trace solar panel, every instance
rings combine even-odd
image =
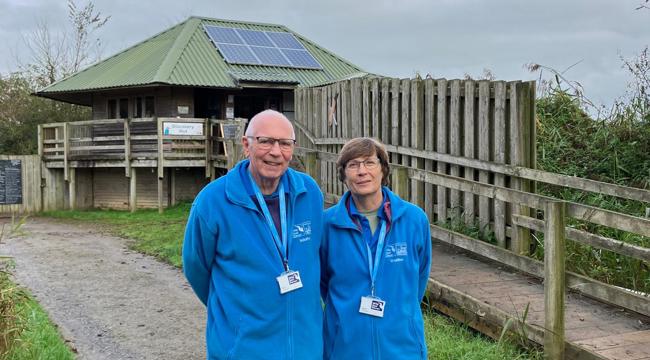
[[[267,64],[271,65],[284,66],[290,66],[292,65],[283,55],[280,50],[280,49],[268,47],[251,46],[250,48],[253,52],[259,59],[261,63],[265,65]]]
[[[229,28],[213,26],[205,26],[206,31],[215,44],[221,43],[234,44],[244,44],[233,28]]]
[[[247,45],[257,46],[274,47],[274,45],[267,36],[264,32],[242,29],[237,29],[237,31],[244,40]]]
[[[322,67],[306,48],[297,40],[293,34],[286,32],[279,32],[261,31],[237,28],[230,28],[217,26],[203,25],[206,33],[218,49],[226,61],[233,64],[246,64],[316,69],[322,69]]]
[[[282,52],[287,58],[295,67],[304,68],[311,68],[320,69],[322,68],[313,56],[306,50],[281,49]]]
[[[218,44],[220,51],[221,49],[222,54],[226,60],[231,63],[246,64],[260,64],[260,62],[251,51],[248,46],[243,45],[225,44]]]
[[[276,46],[280,48],[299,49],[304,49],[301,43],[295,38],[293,34],[288,33],[274,32],[266,32],[266,33],[276,45]]]

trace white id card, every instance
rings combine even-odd
[[[361,300],[359,312],[365,314],[378,317],[383,317],[386,302],[376,297],[368,296],[363,296]]]
[[[298,271],[290,271],[283,273],[279,276],[276,279],[279,285],[280,290],[280,294],[284,294],[291,291],[301,288],[303,286],[301,281],[300,276]]]

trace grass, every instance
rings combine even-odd
[[[26,290],[17,286],[11,281],[8,271],[0,270],[0,277],[0,314],[2,325],[0,325],[0,360],[23,360],[44,359],[71,360],[75,358],[72,352],[62,339],[56,328],[49,319],[45,312]]]
[[[496,342],[477,334],[462,324],[431,311],[425,312],[425,334],[428,350],[428,359],[435,360],[477,359],[486,360],[505,360],[542,359],[541,353],[534,350],[528,351],[523,351],[510,343],[504,342]]]
[[[603,121],[595,121],[582,109],[577,98],[561,91],[555,91],[537,101],[538,167],[543,170],[613,183],[626,186],[650,189],[650,118],[614,118]],[[609,284],[650,293],[650,267],[647,262],[616,254],[610,251],[601,250],[569,241],[567,245],[567,269]],[[542,184],[537,191],[541,194],[636,216],[643,217],[647,203],[620,199],[610,196],[585,192]],[[650,248],[650,238],[584,222],[569,220],[569,226],[643,247]],[[537,248],[532,256],[538,259],[543,259],[543,234],[537,234]]]
[[[110,210],[70,211],[47,212],[42,215],[63,219],[71,219],[79,221],[86,221],[98,224],[110,233],[130,239],[130,248],[148,254],[177,267],[181,267],[181,250],[185,224],[190,208],[190,204],[180,204],[167,210],[161,215],[155,210],[140,210],[134,213]],[[507,342],[495,342],[473,331],[462,324],[442,316],[432,311],[425,311],[425,326],[427,345],[429,352],[429,359],[464,359],[468,360],[527,359],[539,359],[539,354],[534,350],[529,352]]]

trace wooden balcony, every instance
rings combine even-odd
[[[126,176],[130,176],[130,168],[135,167],[150,167],[157,168],[159,177],[163,177],[164,167],[205,167],[206,177],[214,177],[215,168],[230,168],[239,157],[239,140],[243,133],[247,119],[223,120],[188,118],[137,118],[135,119],[116,119],[94,120],[76,122],[43,124],[38,127],[39,153],[46,168],[64,168],[66,181],[69,168],[107,167],[124,167]]]

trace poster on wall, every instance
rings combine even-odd
[[[0,160],[0,204],[4,204],[8,205],[13,204],[22,204],[22,168],[21,160]]]
[[[184,136],[202,136],[204,127],[203,123],[172,122],[163,122],[163,129],[164,135]]]

